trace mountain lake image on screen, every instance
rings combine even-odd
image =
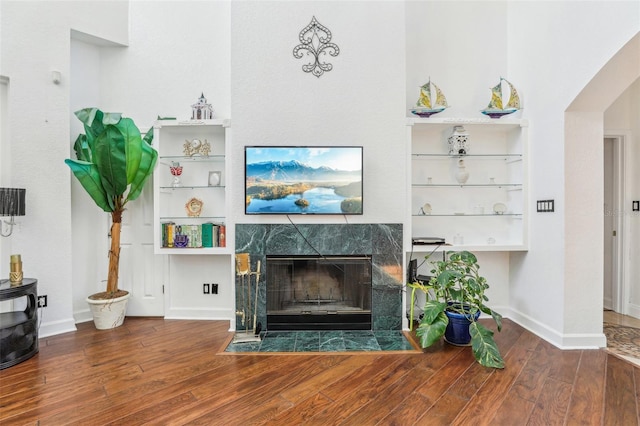
[[[363,148],[359,146],[245,146],[245,214],[322,214],[359,215],[363,214],[362,184],[363,172]]]

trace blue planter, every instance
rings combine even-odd
[[[454,312],[445,311],[445,313],[449,319],[449,323],[446,328],[444,338],[448,343],[459,346],[466,346],[470,345],[471,337],[469,331],[470,320],[469,320],[468,316]],[[479,317],[480,313],[479,311],[474,315],[476,321]]]

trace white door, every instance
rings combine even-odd
[[[151,177],[139,197],[126,205],[126,209],[123,215],[121,241],[119,281],[119,287],[131,293],[127,309],[127,316],[164,316],[164,308],[163,279],[169,276],[165,268],[169,268],[166,256],[154,255],[153,236],[153,183]]]
[[[609,138],[605,138],[604,143],[604,190],[603,215],[604,219],[603,236],[604,248],[603,269],[603,286],[604,290],[603,297],[603,304],[605,309],[612,310],[617,310],[616,302],[617,296],[614,279],[614,268],[615,238],[614,233],[616,233],[615,224],[616,209],[614,196],[615,192],[614,165],[614,140]]]

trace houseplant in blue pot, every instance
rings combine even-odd
[[[415,290],[424,291],[426,298],[423,315],[416,332],[421,346],[425,349],[444,337],[447,342],[457,345],[471,345],[475,359],[483,366],[498,368],[504,368],[504,361],[493,337],[494,333],[478,321],[481,313],[488,314],[495,322],[499,332],[502,326],[502,316],[484,304],[489,300],[485,294],[489,286],[485,278],[479,274],[479,265],[475,254],[465,251],[448,253],[444,260],[434,262],[434,268],[431,272],[431,279],[427,282],[415,282],[407,284],[415,294]]]
[[[118,280],[122,215],[128,202],[135,200],[140,195],[145,184],[153,172],[157,159],[157,152],[151,145],[153,137],[153,127],[143,137],[132,119],[123,117],[120,113],[107,113],[95,108],[86,108],[75,112],[76,117],[83,123],[85,134],[80,134],[75,141],[74,148],[77,159],[66,159],[65,162],[83,187],[99,208],[111,215],[109,262],[106,290],[88,297],[87,301],[91,308],[97,329],[115,328],[123,323],[128,296],[128,291],[118,289]]]

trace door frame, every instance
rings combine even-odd
[[[613,184],[614,192],[613,197],[614,227],[616,231],[616,237],[614,241],[612,253],[612,280],[613,284],[612,291],[612,307],[615,312],[627,315],[631,314],[629,304],[629,284],[626,276],[625,262],[627,251],[625,230],[627,229],[626,220],[629,215],[626,207],[625,186],[625,171],[626,167],[625,160],[625,141],[628,140],[628,132],[621,132],[605,131],[603,142],[604,145],[604,139],[609,139],[613,140]]]

